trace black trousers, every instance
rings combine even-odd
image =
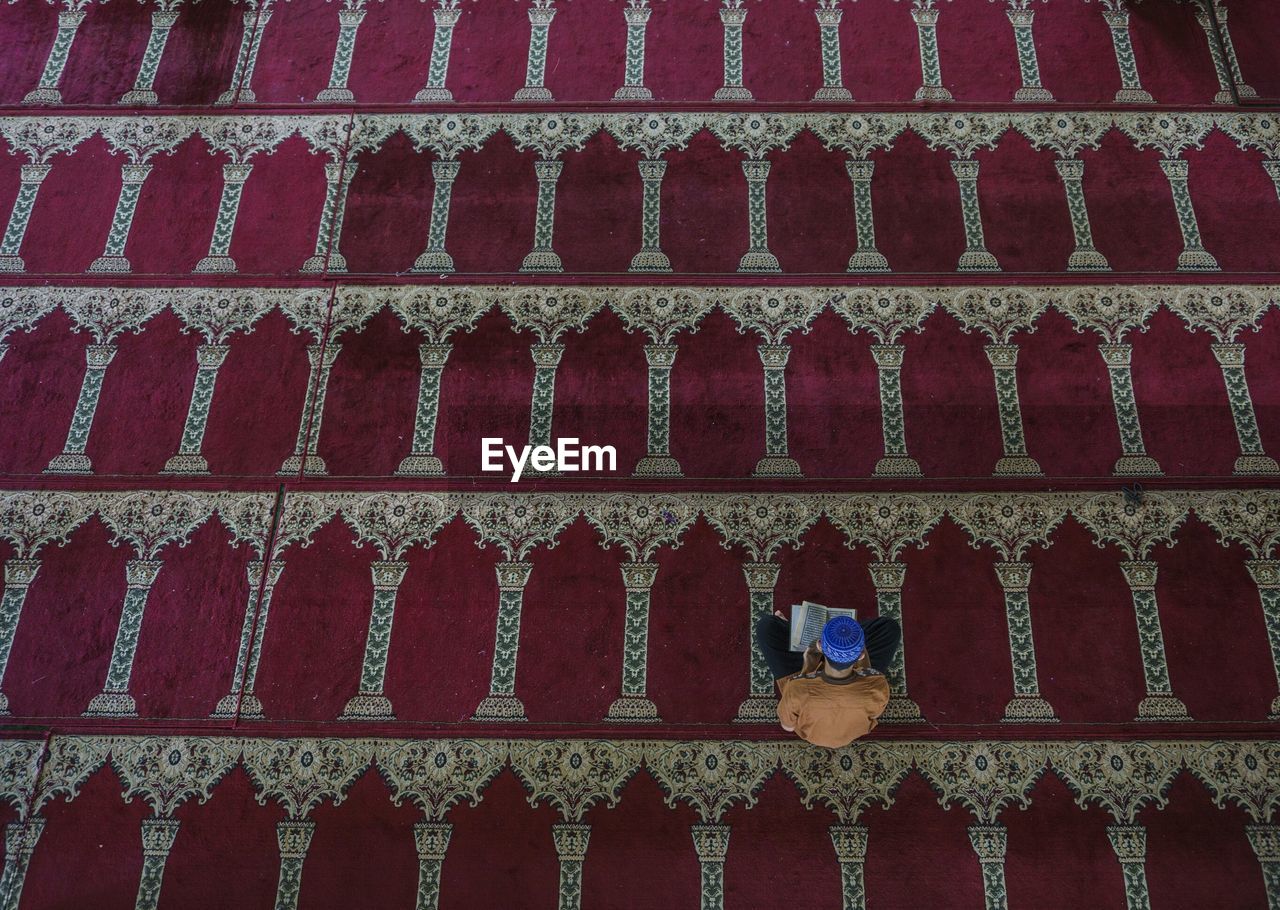
[[[760,618],[755,629],[756,642],[775,680],[798,672],[803,668],[803,652],[790,651],[790,622],[769,614]],[[890,617],[876,617],[871,619],[858,621],[864,632],[866,648],[872,667],[887,675],[891,663],[900,646],[901,632],[899,624]]]

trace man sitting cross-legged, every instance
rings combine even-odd
[[[816,745],[837,749],[872,731],[891,697],[886,674],[901,641],[900,625],[889,617],[877,617],[862,623],[843,615],[832,618],[824,626],[821,639],[810,644],[804,653],[790,651],[790,624],[780,611],[761,617],[755,629],[757,643],[782,694],[776,711],[783,728]]]

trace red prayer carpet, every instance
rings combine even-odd
[[[4,827],[0,910],[87,908],[763,908],[1280,908],[1280,62],[1280,10],[1259,0],[202,0],[18,0],[0,7],[0,822]],[[839,751],[808,746],[778,728],[773,682],[750,637],[757,616],[807,598],[898,619],[904,631],[887,710],[873,734]],[[614,449],[612,469],[486,471],[483,439],[522,448],[570,440]]]

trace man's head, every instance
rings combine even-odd
[[[846,616],[838,616],[829,620],[823,628],[821,639],[821,649],[829,667],[834,670],[847,669],[860,658],[864,650],[864,635],[861,626],[854,620]]]

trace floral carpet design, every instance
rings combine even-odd
[[[0,7],[0,603],[0,908],[691,908],[731,910],[789,901],[830,908],[1280,908],[1280,77],[1277,10],[1240,0],[567,0],[18,0]],[[750,637],[757,617],[805,598],[895,618],[904,629],[887,710],[872,735],[838,751],[811,747],[778,729],[773,682]],[[582,471],[487,469],[482,442],[612,446],[616,462]]]

